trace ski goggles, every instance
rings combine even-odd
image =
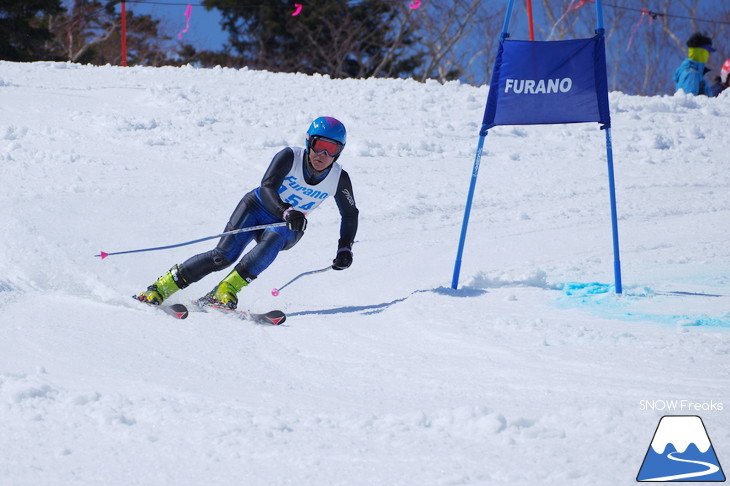
[[[336,157],[343,151],[344,145],[338,142],[323,138],[314,136],[311,140],[310,145],[311,150],[316,154],[320,155],[324,153],[331,157]]]

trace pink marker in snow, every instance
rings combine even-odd
[[[274,288],[273,290],[272,288],[271,294],[276,297],[280,294],[279,293],[278,289]]]

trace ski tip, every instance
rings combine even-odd
[[[267,321],[274,325],[278,325],[283,324],[286,320],[286,315],[283,311],[275,310],[267,313],[263,314],[263,318]]]
[[[167,314],[177,319],[185,319],[189,316],[189,311],[185,305],[177,303],[168,305],[166,304],[162,305],[147,301],[138,295],[133,295],[132,298],[140,302],[153,307],[157,309],[161,310]]]
[[[279,290],[275,288],[271,290],[271,294],[275,297],[277,297],[279,294]]]
[[[103,260],[107,257],[108,257],[108,253],[101,251],[99,255],[95,255]]]
[[[175,317],[179,319],[186,319],[189,313],[187,307],[181,304],[173,304],[169,306],[169,313]]]

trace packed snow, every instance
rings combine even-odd
[[[226,69],[89,67],[65,63],[0,63],[0,404],[0,484],[19,485],[608,485],[633,484],[662,415],[700,415],[722,465],[730,463],[730,92],[715,99],[682,95],[647,97],[610,93],[624,295],[615,294],[605,138],[598,124],[495,127],[486,139],[457,291],[451,288],[452,272],[488,87],[405,80],[332,80],[326,77]],[[271,292],[301,273],[329,266],[337,250],[340,216],[332,200],[311,214],[305,237],[240,294],[242,307],[258,312],[279,308],[289,315],[284,326],[262,326],[220,314],[196,313],[181,321],[130,299],[173,265],[216,245],[214,240],[173,249],[97,258],[100,253],[169,245],[218,234],[241,197],[258,184],[273,155],[286,145],[301,145],[312,118],[333,115],[348,127],[348,144],[340,160],[351,177],[361,217],[352,268],[304,276],[274,297]],[[174,295],[169,301],[187,303],[209,291],[226,272],[220,272]]]

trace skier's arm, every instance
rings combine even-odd
[[[359,212],[356,206],[351,181],[346,171],[342,170],[336,193],[334,197],[341,215],[340,238],[338,242],[338,250],[345,249],[350,250],[354,241],[358,225],[358,218]]]
[[[287,147],[275,155],[266,172],[262,180],[259,193],[263,204],[266,210],[272,214],[283,219],[283,214],[291,205],[283,202],[279,196],[279,192],[285,176],[292,168],[294,157],[294,153],[292,149]]]

